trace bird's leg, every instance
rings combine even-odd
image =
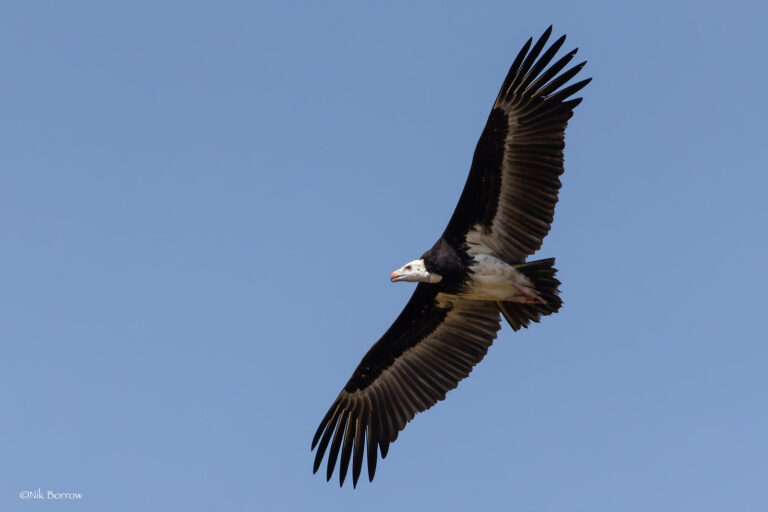
[[[519,285],[515,282],[511,282],[512,286],[513,286],[523,295],[512,295],[505,300],[516,302],[523,303],[534,303],[547,304],[547,302],[540,296],[536,290],[525,286]]]

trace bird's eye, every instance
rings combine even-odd
[[[405,270],[410,271],[412,267],[410,266],[412,265],[406,265],[405,268]]]

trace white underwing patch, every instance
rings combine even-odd
[[[476,262],[469,267],[473,272],[467,289],[461,295],[463,297],[475,300],[504,300],[520,294],[519,289],[513,283],[521,286],[532,287],[533,283],[513,266],[489,254],[473,253],[472,255]]]

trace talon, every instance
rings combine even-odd
[[[507,298],[507,300],[524,303],[534,303],[547,304],[546,300],[541,297],[536,290],[523,286],[517,284],[513,282],[511,283],[524,297],[513,295]]]

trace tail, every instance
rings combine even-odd
[[[497,302],[498,308],[510,325],[515,331],[528,326],[531,321],[538,322],[542,316],[549,315],[558,311],[562,304],[558,287],[561,283],[554,277],[557,271],[554,267],[555,259],[551,258],[516,265],[515,268],[530,279],[541,298],[545,300],[547,304],[532,304],[512,302]]]

